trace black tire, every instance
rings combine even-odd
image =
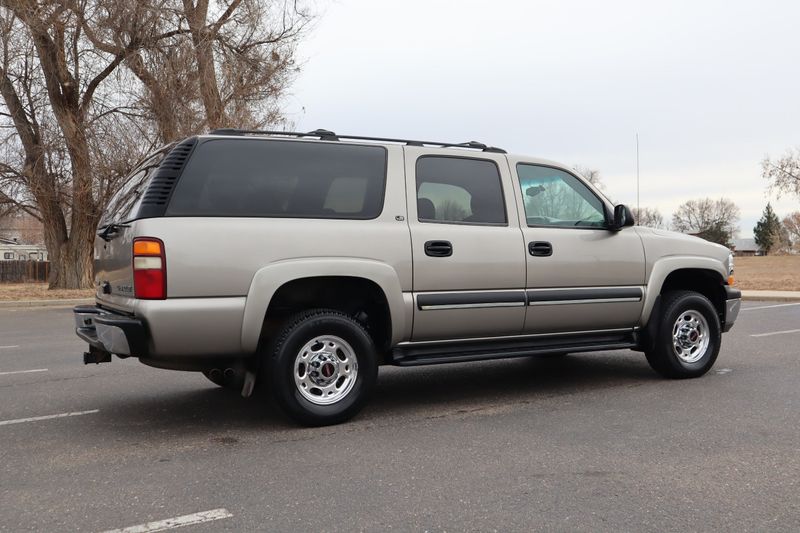
[[[225,376],[222,371],[206,370],[202,371],[202,373],[209,381],[223,388],[241,393],[244,383],[244,376],[243,372],[237,372],[231,376]]]
[[[300,313],[287,321],[278,333],[270,351],[266,366],[273,396],[279,406],[289,417],[302,424],[310,426],[321,426],[341,423],[353,417],[363,408],[375,385],[378,367],[374,344],[370,336],[363,326],[350,316],[334,310],[317,309]],[[295,373],[299,367],[295,367],[301,350],[317,338],[327,337],[344,341],[352,349],[348,359],[353,356],[356,362],[355,373],[351,383],[329,393],[344,395],[333,403],[322,405],[315,403],[308,398],[316,387],[302,387],[296,383]],[[309,353],[325,357],[336,353],[341,360],[342,352],[334,347],[329,354],[324,346]],[[340,361],[336,361],[335,382],[338,386],[338,377],[345,367]],[[324,401],[324,393],[317,389],[322,396],[313,396],[314,401]],[[310,366],[299,374],[313,374]],[[318,378],[323,379],[323,367],[319,367]],[[309,359],[309,365],[320,362]]]
[[[669,292],[663,295],[663,303],[661,316],[651,318],[659,321],[653,349],[645,352],[648,362],[654,371],[665,377],[675,379],[695,378],[703,375],[715,364],[721,345],[721,330],[719,318],[715,309],[709,300],[699,292],[681,290]],[[683,353],[683,358],[677,354],[678,350],[675,346],[674,334],[679,331],[682,325],[689,325],[692,318],[697,318],[697,312],[705,319],[705,325],[699,320],[697,329],[688,328],[690,333],[686,336],[687,346],[693,346]],[[702,335],[706,335],[708,342],[704,349],[703,346]],[[693,330],[697,335],[690,338]],[[688,350],[695,350],[691,354]]]

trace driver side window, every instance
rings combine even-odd
[[[605,227],[606,223],[605,209],[601,200],[575,176],[555,168],[537,165],[519,163],[516,168],[522,192],[528,226],[584,227],[595,228]]]

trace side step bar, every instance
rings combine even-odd
[[[391,353],[391,363],[400,366],[412,366],[456,362],[463,362],[568,352],[581,352],[635,348],[639,342],[635,331],[618,332],[607,333],[589,333],[569,335],[553,335],[511,339],[432,343],[413,343],[396,346]]]

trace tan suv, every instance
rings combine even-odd
[[[379,364],[417,365],[548,354],[624,349],[642,351],[658,374],[673,378],[697,377],[708,371],[718,355],[722,333],[732,327],[740,306],[740,292],[732,287],[733,259],[727,248],[690,236],[635,226],[629,208],[614,204],[572,170],[555,162],[515,155],[475,142],[456,144],[337,135],[324,129],[308,133],[219,130],[165,147],[145,160],[113,199],[99,230],[95,249],[96,305],[75,308],[77,334],[91,345],[83,360],[93,364],[131,356],[153,367],[203,372],[212,382],[250,394],[257,383],[270,391],[282,409],[300,423],[316,425],[342,422],[360,411],[374,386]]]

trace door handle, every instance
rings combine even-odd
[[[538,257],[544,257],[551,256],[553,252],[553,248],[551,242],[541,241],[533,241],[529,243],[528,247],[530,255]]]
[[[433,257],[448,257],[452,255],[453,251],[452,244],[448,241],[435,240],[433,241],[427,241],[424,246],[426,255]]]

